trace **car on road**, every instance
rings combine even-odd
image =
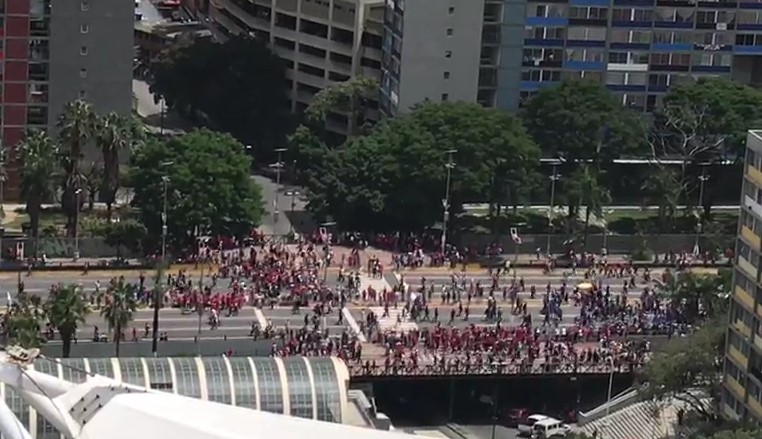
[[[503,411],[499,417],[502,425],[511,428],[517,428],[520,423],[526,420],[531,413],[528,409],[524,408],[511,408]]]
[[[531,436],[533,429],[534,425],[539,422],[548,419],[553,419],[545,415],[539,414],[533,414],[528,416],[524,419],[518,422],[517,428],[520,435],[525,436]]]
[[[531,438],[543,439],[566,437],[571,431],[571,427],[558,419],[547,417],[548,418],[537,421],[532,427]]]

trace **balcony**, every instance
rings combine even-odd
[[[755,305],[754,298],[739,285],[735,286],[735,292],[734,296],[737,301],[742,303],[748,307],[748,309],[753,310]]]
[[[730,376],[726,374],[724,380],[725,386],[741,399],[743,399],[745,395],[745,390],[741,384],[736,380]]]
[[[737,260],[737,266],[743,270],[750,278],[754,279],[758,279],[758,269],[746,259],[740,256],[739,256]]]
[[[754,398],[750,396],[748,399],[748,404],[750,411],[754,413],[755,418],[759,419],[762,418],[762,404]]]
[[[732,345],[728,349],[728,356],[732,358],[738,365],[742,366],[743,369],[746,369],[748,365],[748,358],[741,352]]]
[[[747,167],[747,172],[746,174],[748,178],[754,182],[756,186],[761,187],[762,187],[762,172],[758,170],[754,167],[750,165],[748,166]]]

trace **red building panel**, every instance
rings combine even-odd
[[[4,77],[6,81],[15,82],[22,82],[27,81],[28,75],[28,63],[25,61],[5,61],[5,73]]]
[[[3,124],[6,126],[18,126],[23,127],[26,123],[26,106],[20,105],[5,105],[3,113]],[[6,127],[4,130],[4,138],[7,134],[8,130]],[[16,143],[4,143],[7,145],[11,145]]]
[[[3,99],[3,103],[20,104],[25,104],[27,101],[27,85],[23,83],[7,83],[4,88]]]
[[[6,56],[6,59],[13,60],[28,60],[29,54],[29,43],[28,39],[15,39],[7,38],[5,44],[6,48],[5,52]]]
[[[30,0],[5,0],[6,6],[6,14],[13,14],[28,15],[30,10]]]
[[[28,37],[30,32],[29,27],[29,17],[19,16],[7,16],[6,19],[6,37]]]
[[[24,128],[15,128],[5,127],[3,130],[3,144],[15,148],[22,139],[23,138]],[[13,156],[15,157],[15,153]]]

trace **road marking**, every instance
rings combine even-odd
[[[254,310],[255,316],[258,323],[261,329],[263,329],[267,327],[267,320],[264,314],[260,308],[255,307]]]
[[[344,307],[341,311],[349,327],[353,333],[357,337],[360,342],[365,343],[367,342],[367,338],[362,332],[357,322],[351,312],[348,308]]]

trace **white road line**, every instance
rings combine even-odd
[[[360,342],[365,343],[367,342],[367,338],[362,332],[357,322],[348,308],[344,307],[341,311],[344,317],[344,318],[352,332],[355,334]]]
[[[256,319],[259,324],[260,328],[264,329],[267,325],[267,320],[264,314],[260,308],[254,308],[254,311]]]

